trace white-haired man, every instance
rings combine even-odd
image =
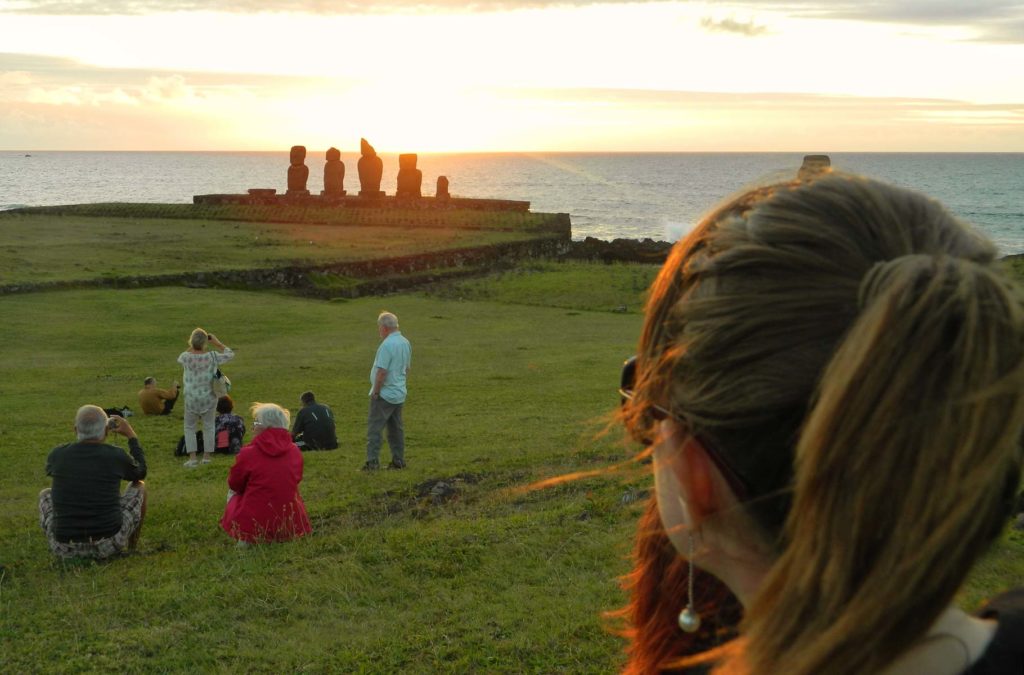
[[[52,479],[51,487],[43,490],[39,496],[40,522],[53,553],[62,558],[89,558],[104,559],[135,547],[145,514],[146,493],[143,481],[147,472],[145,456],[135,431],[126,420],[118,416],[108,417],[101,407],[86,404],[78,410],[75,420],[76,441],[53,448],[47,457],[46,472]],[[122,448],[105,443],[109,430],[128,438],[129,456]],[[121,480],[131,481],[122,496],[120,489]]]
[[[404,432],[402,413],[407,393],[406,382],[411,363],[411,344],[400,332],[397,317],[391,312],[381,312],[377,321],[379,335],[381,339],[370,374],[371,384],[367,434],[367,455],[363,470],[370,471],[380,469],[381,432],[387,427],[387,437],[392,459],[389,468],[398,469],[405,468],[404,443]]]

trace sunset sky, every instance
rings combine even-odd
[[[354,152],[362,135],[383,151],[1024,151],[1024,5],[1018,0],[756,0],[745,2],[676,2],[379,0],[375,2],[299,0],[0,0],[0,150],[278,150],[296,144]]]

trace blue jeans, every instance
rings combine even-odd
[[[370,399],[367,429],[367,462],[379,464],[382,440],[381,433],[386,425],[388,444],[391,452],[392,462],[399,463],[404,463],[404,430],[402,418],[403,404],[392,404],[382,398],[374,399]]]

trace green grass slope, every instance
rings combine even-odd
[[[620,499],[630,487],[647,483],[639,469],[607,474],[550,489],[521,491],[536,480],[577,471],[603,470],[633,454],[615,435],[597,439],[615,405],[619,365],[632,350],[639,325],[637,316],[404,296],[330,303],[256,293],[183,289],[76,291],[2,298],[0,304],[10,338],[0,365],[0,394],[6,409],[0,425],[0,565],[0,643],[6,672],[43,671],[452,672],[607,671],[619,663],[619,641],[603,629],[600,613],[621,603],[616,577],[626,571],[630,532],[640,506]],[[307,455],[303,492],[315,528],[312,537],[288,544],[239,551],[216,524],[223,509],[230,458],[218,457],[212,465],[189,472],[171,452],[181,432],[181,411],[168,418],[132,418],[149,457],[151,502],[139,554],[113,563],[64,565],[51,560],[38,524],[35,496],[48,482],[43,470],[47,450],[70,439],[73,413],[79,404],[130,405],[146,374],[168,383],[180,374],[175,359],[194,325],[208,327],[238,351],[227,367],[239,406],[261,399],[296,407],[298,393],[310,387],[337,412],[341,450]],[[376,345],[375,316],[384,307],[396,312],[415,349],[406,419],[409,470],[361,474],[368,373]],[[458,490],[454,500],[436,505],[426,491],[440,477]]]
[[[10,214],[0,214],[0,286],[57,281],[85,281],[97,279],[276,267],[294,265],[316,265],[395,257],[466,247],[472,247],[537,238],[537,234],[524,231],[485,231],[468,229],[383,226],[337,227],[314,224],[142,218]]]
[[[631,498],[651,486],[647,468],[630,461],[636,448],[623,443],[617,429],[602,435],[617,404],[618,367],[635,348],[644,286],[654,269],[634,266],[542,263],[491,278],[462,282],[424,293],[330,303],[269,293],[175,288],[122,291],[71,291],[0,298],[7,340],[0,361],[0,566],[0,663],[4,672],[611,672],[622,663],[621,643],[602,622],[601,613],[624,602],[616,578],[627,571],[631,533],[642,504]],[[132,418],[149,458],[150,507],[138,554],[104,564],[60,564],[48,554],[35,507],[48,449],[71,439],[74,410],[82,403],[131,406],[146,374],[166,384],[181,375],[175,360],[196,324],[214,331],[238,352],[227,367],[240,409],[257,400],[279,402],[295,410],[299,393],[310,387],[338,416],[341,450],[307,454],[302,489],[313,523],[314,534],[297,542],[239,550],[219,528],[231,458],[218,456],[211,465],[188,472],[171,452],[181,432],[181,410],[169,417]],[[381,308],[396,312],[415,349],[406,416],[409,469],[360,474],[370,363],[378,341],[374,321]],[[1024,533],[1008,531],[973,573],[958,602],[967,607],[1024,579]],[[429,491],[442,478],[456,490],[453,500],[435,502]],[[528,489],[536,481],[579,473],[583,477],[543,489]]]
[[[556,214],[450,206],[446,208],[401,208],[388,201],[379,207],[352,206],[290,205],[286,204],[266,205],[126,203],[101,203],[21,208],[18,213],[66,216],[86,216],[112,218],[148,218],[202,220],[206,219],[263,222],[321,224],[342,226],[427,227],[517,231],[558,229],[559,220]]]
[[[656,266],[640,264],[601,264],[573,262],[536,261],[483,277],[438,284],[429,290],[429,294],[445,298],[490,300],[504,303],[638,314],[642,313],[647,292],[658,270]]]

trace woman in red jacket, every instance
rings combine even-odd
[[[304,504],[298,490],[303,475],[303,456],[290,437],[288,411],[273,403],[255,403],[252,408],[254,440],[240,451],[228,476],[229,497],[221,523],[222,528],[240,542],[252,543],[289,540],[309,533],[311,528]]]

